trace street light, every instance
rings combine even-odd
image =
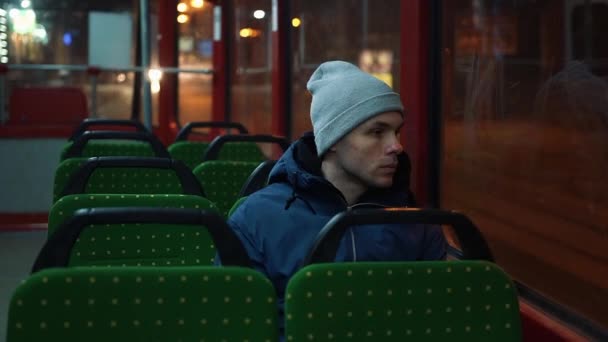
[[[177,20],[180,24],[184,24],[184,23],[188,22],[189,18],[188,15],[184,14],[180,14],[177,18]]]
[[[177,6],[177,10],[182,13],[187,11],[188,9],[188,5],[186,3],[180,2]]]
[[[202,0],[192,0],[190,4],[193,8],[202,8],[204,4],[204,1]]]

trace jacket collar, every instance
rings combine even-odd
[[[314,140],[314,136],[312,132],[307,132],[300,139],[293,143],[280,159],[271,172],[269,178],[269,184],[277,182],[286,182],[290,184],[295,192],[304,191],[314,189],[322,189],[330,191],[335,191],[343,196],[332,184],[323,177],[321,170],[321,159],[318,157]],[[398,156],[399,163],[394,177],[393,184],[389,189],[372,188],[362,195],[359,202],[377,203],[389,206],[413,205],[413,198],[409,189],[411,165],[408,155],[403,153]]]

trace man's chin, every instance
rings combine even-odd
[[[393,184],[393,180],[391,176],[390,179],[380,179],[375,182],[374,186],[378,188],[390,188]]]

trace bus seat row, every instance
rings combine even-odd
[[[62,161],[56,171],[53,194],[54,202],[64,195],[79,193],[128,193],[143,194],[166,193],[193,193],[184,187],[184,182],[193,183],[179,162],[175,160],[167,164],[166,160],[171,156],[157,138],[143,128],[140,123],[121,120],[86,120],[75,131],[62,153]],[[265,157],[256,143],[264,142],[278,144],[284,151],[288,146],[287,140],[280,137],[257,135],[253,136],[242,135],[238,136],[220,136],[213,141],[204,157],[209,161],[198,164],[193,170],[197,180],[202,187],[210,189],[208,197],[217,203],[223,213],[227,215],[237,198],[246,179]],[[186,126],[184,132],[188,133],[195,127],[241,127],[241,133],[247,131],[241,125],[229,123],[215,123],[193,123]],[[88,131],[91,127],[110,124],[124,124],[124,127],[135,129],[135,132],[113,131]],[[183,141],[188,134],[181,134],[178,138],[180,144],[198,144],[199,142]],[[117,157],[114,163],[111,158],[94,156],[131,156],[132,158]],[[236,162],[226,160],[243,160]],[[156,160],[149,156],[157,156]],[[87,160],[85,156],[93,158]]]
[[[120,207],[124,208],[131,207],[168,208],[203,209],[219,213],[219,210],[215,204],[206,198],[198,195],[170,194],[72,194],[60,198],[51,209],[49,213],[48,228],[48,236],[53,235],[63,223],[71,219],[75,212],[80,209],[95,208]]]
[[[521,341],[521,328],[516,290],[511,280],[499,267],[487,260],[474,260],[419,262],[356,262],[335,263],[327,260],[338,251],[334,236],[345,232],[344,226],[360,221],[405,222],[419,221],[451,224],[459,238],[471,236],[470,229],[477,229],[464,215],[446,211],[389,208],[385,209],[358,209],[338,215],[321,231],[301,269],[289,280],[285,298],[285,340],[290,341],[333,340],[427,340],[431,341],[468,340]],[[216,232],[209,231],[222,260],[228,267],[202,266],[93,267],[87,266],[40,269],[17,289],[11,301],[7,342],[38,340],[43,337],[65,341],[113,339],[130,340],[225,340],[277,341],[279,332],[276,314],[276,296],[270,282],[239,259],[244,255],[222,254],[222,250],[242,250],[242,246],[223,242]],[[166,223],[183,216],[183,210],[136,210],[137,215],[115,215],[120,207],[79,211],[78,216],[89,217],[86,222],[94,225],[91,230],[117,229],[128,230],[135,227],[108,228],[104,224],[116,225],[154,222],[144,218],[154,216],[155,222]],[[464,257],[481,256],[492,259],[484,239],[462,244]],[[184,225],[217,222],[208,218],[183,220]],[[162,328],[154,337],[148,334]],[[139,241],[142,246],[150,242]]]
[[[60,161],[75,157],[116,156],[153,156],[178,159],[184,162],[189,168],[193,169],[203,161],[215,159],[223,160],[262,161],[267,159],[257,143],[269,142],[277,144],[284,150],[288,147],[288,142],[285,138],[265,135],[249,136],[246,128],[240,124],[227,122],[192,122],[183,127],[178,134],[174,143],[166,149],[160,141],[139,122],[130,120],[86,119],[75,130],[61,152]],[[196,128],[211,128],[217,137],[212,141],[188,140],[189,137],[197,137]],[[222,135],[217,135],[219,129],[227,130],[236,129],[242,137],[216,140]],[[212,151],[211,156],[206,156],[208,149]],[[99,128],[110,128],[113,130],[99,130]],[[95,128],[98,130],[89,130]]]
[[[156,266],[213,265],[216,251],[226,265],[249,266],[249,259],[239,240],[228,227],[223,216],[219,215],[210,202],[199,208],[146,207],[142,206],[114,207],[99,207],[78,209],[68,218],[62,222],[44,244],[33,266],[33,272],[50,267],[87,266]]]
[[[74,194],[187,194],[203,196],[216,203],[222,213],[226,215],[234,203],[240,196],[241,191],[248,186],[248,180],[252,173],[256,174],[258,178],[251,178],[258,182],[257,187],[259,188],[259,178],[266,179],[270,169],[264,168],[254,173],[260,162],[247,162],[216,160],[204,162],[192,171],[178,160],[163,158],[125,157],[94,157],[88,159],[72,158],[61,163],[56,172],[54,188],[54,197],[55,203],[64,196]]]
[[[395,208],[356,209],[338,214],[321,230],[296,274],[288,281],[284,306],[284,325],[278,322],[276,293],[270,281],[253,269],[245,250],[224,219],[229,202],[210,200],[209,194],[235,185],[243,173],[234,174],[221,170],[206,170],[218,181],[214,184],[201,182],[197,175],[198,166],[192,172],[182,165],[206,197],[196,194],[150,193],[140,189],[146,170],[129,179],[139,193],[96,193],[118,185],[124,171],[114,158],[102,157],[80,162],[83,175],[74,181],[80,191],[60,198],[51,210],[53,230],[33,265],[33,274],[14,292],[9,309],[7,342],[47,339],[67,341],[135,340],[276,341],[282,336],[288,341],[332,340],[472,340],[521,341],[521,329],[517,292],[511,280],[493,261],[491,253],[480,232],[465,215],[447,211]],[[334,262],[338,247],[349,226],[375,223],[418,223],[451,225],[462,248],[464,260],[423,262]],[[266,184],[267,175],[260,177],[250,173],[246,177],[254,190]],[[252,163],[254,170],[271,170],[273,161]],[[107,159],[114,160],[105,167],[87,166]],[[122,157],[123,162],[133,166],[138,157]],[[213,265],[216,254],[221,259],[223,267]],[[167,164],[182,164],[159,157]],[[179,178],[172,187],[185,184]]]

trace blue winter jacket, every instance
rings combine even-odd
[[[371,190],[364,194],[358,203],[349,207],[340,191],[321,175],[321,161],[317,156],[313,134],[306,134],[292,145],[280,159],[270,173],[268,186],[250,195],[229,218],[228,223],[242,242],[256,269],[265,274],[274,284],[279,300],[279,311],[282,324],[284,294],[288,280],[297,271],[312,245],[318,233],[334,215],[354,207],[413,206],[409,190],[409,160],[401,158],[392,188]],[[440,227],[432,226],[411,229],[390,225],[380,228],[361,226],[350,229],[344,237],[336,257],[336,261],[371,261],[434,260],[446,258],[446,242]]]

